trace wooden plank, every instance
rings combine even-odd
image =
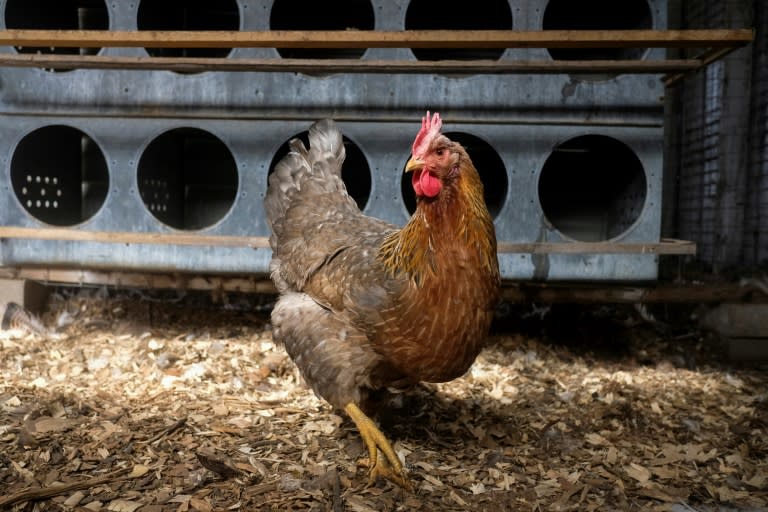
[[[23,279],[48,284],[61,284],[107,286],[124,288],[199,290],[210,290],[232,292],[271,294],[276,293],[276,289],[267,275],[255,276],[235,276],[180,274],[79,269],[45,268],[0,268],[0,277],[8,279]]]
[[[696,253],[696,246],[693,242],[678,240],[666,239],[659,242],[640,242],[634,243],[612,242],[567,242],[563,243],[543,242],[518,243],[498,242],[498,253],[547,254],[660,254],[683,255]]]
[[[693,60],[699,63],[696,68],[687,70],[687,71],[691,71],[705,67],[710,64],[725,57],[734,51],[740,48],[740,47],[713,48],[704,52]],[[667,87],[674,85],[684,78],[688,74],[684,71],[673,72],[663,78],[662,80]]]
[[[694,303],[698,304],[735,303],[768,303],[768,294],[759,286],[732,284],[682,284],[657,282],[633,285],[605,283],[594,284],[572,283],[536,283],[513,281],[504,281],[502,291],[503,299],[508,302],[521,304],[574,303]],[[0,267],[0,278],[11,279],[23,279],[48,284],[91,285],[136,288],[172,289],[270,294],[276,293],[276,289],[266,274],[260,275],[203,275],[58,268]]]
[[[762,303],[768,302],[768,294],[758,286],[734,284],[702,284],[698,285],[688,284],[650,283],[643,285],[560,283],[544,284],[513,282],[505,282],[502,292],[503,299],[508,302],[524,304],[537,303],[685,303],[708,304],[749,302]]]
[[[268,237],[258,236],[241,236],[209,235],[193,233],[153,233],[131,232],[108,232],[86,231],[67,228],[28,228],[9,226],[1,226],[0,231],[0,238],[7,238],[64,241],[135,244],[189,245],[235,247],[268,248],[269,242]],[[604,242],[575,242],[559,243],[529,242],[523,243],[499,242],[498,253],[550,254],[554,253],[569,254],[695,254],[696,246],[692,242],[676,240],[664,240],[659,242],[626,243]]]
[[[135,232],[106,232],[88,231],[65,228],[27,228],[7,226],[1,226],[0,231],[0,238],[9,238],[43,240],[62,241],[96,242],[103,243],[134,244],[185,245],[263,248],[269,247],[268,237],[252,236],[239,236],[209,235],[193,233],[157,233]]]
[[[752,41],[753,31],[749,29],[665,30],[553,30],[531,31],[496,30],[432,30],[380,31],[352,30],[330,31],[107,31],[85,30],[16,30],[0,30],[0,44],[27,47],[110,47],[203,48],[403,48],[630,48],[728,47],[745,45]]]
[[[0,54],[0,67],[31,67],[53,69],[116,69],[139,70],[167,70],[179,72],[226,71],[235,72],[292,72],[315,73],[393,73],[496,74],[536,73],[545,74],[568,73],[633,73],[656,74],[684,72],[698,69],[702,64],[696,60],[658,60],[536,61],[479,60],[467,61],[452,60],[434,61],[335,59],[322,60],[308,59],[276,59],[161,57],[141,57],[77,55],[31,54]]]

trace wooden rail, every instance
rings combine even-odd
[[[31,67],[51,69],[114,69],[137,70],[166,70],[180,72],[220,71],[225,72],[279,72],[320,73],[425,74],[429,73],[470,75],[477,74],[546,74],[569,73],[621,73],[654,74],[681,73],[696,70],[703,65],[698,59],[653,60],[624,60],[566,61],[474,60],[470,61],[448,60],[436,61],[337,59],[283,59],[167,57],[145,57],[33,54],[0,54],[0,67]]]
[[[539,283],[506,282],[501,294],[504,300],[513,303],[525,304],[536,303],[542,304],[553,303],[678,303],[713,304],[727,302],[747,302],[768,303],[768,295],[764,284],[751,282],[737,283],[715,283],[697,284],[683,283],[623,284]]]
[[[190,245],[197,246],[269,248],[268,236],[239,236],[211,235],[191,233],[159,233],[88,231],[66,228],[28,228],[8,226],[0,226],[0,238],[61,241],[91,242],[121,244]],[[695,254],[696,244],[686,241],[665,239],[659,242],[639,242],[635,243],[613,242],[566,242],[562,243],[532,242],[519,243],[509,242],[499,242],[498,253],[547,254],[665,254]]]
[[[116,31],[92,30],[0,30],[0,45],[31,47],[72,47],[89,48],[112,47],[195,48],[442,48],[703,48],[743,46],[751,42],[754,33],[748,29],[710,29],[706,30],[551,30],[529,31],[497,30],[419,30],[385,31],[352,30],[330,31]]]
[[[27,228],[8,226],[0,226],[0,238],[88,242],[111,243],[117,244],[178,245],[254,248],[269,248],[269,242],[267,237],[259,236],[238,236],[210,235],[190,233],[157,233],[135,232],[89,231],[66,228]]]
[[[503,281],[502,297],[506,302],[519,304],[576,303],[684,303],[711,304],[727,302],[745,302],[768,303],[768,294],[765,283],[756,282],[687,284],[669,283],[537,283],[513,281]],[[0,268],[0,278],[33,280],[46,284],[109,286],[121,288],[144,288],[189,290],[273,294],[277,293],[274,285],[266,275],[206,275],[154,272],[141,272],[63,268],[42,268],[34,267]]]
[[[520,48],[696,48],[706,50],[697,58],[685,59],[577,61],[555,60],[514,61],[496,60],[452,61],[268,59],[169,57],[139,57],[84,55],[53,55],[42,51],[38,54],[0,54],[0,67],[36,67],[52,69],[116,69],[169,70],[181,72],[220,71],[239,71],[329,73],[436,73],[459,74],[560,73],[667,73],[667,83],[671,84],[687,72],[701,68],[752,41],[754,31],[747,29],[670,30],[545,30],[537,31],[487,30],[433,30],[377,31],[355,30],[331,31],[113,31],[91,30],[13,30],[0,30],[0,45],[29,48],[93,48],[116,47],[183,48]]]

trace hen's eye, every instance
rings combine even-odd
[[[442,148],[441,149],[437,149],[436,152],[436,153],[438,156],[442,156],[444,151]]]

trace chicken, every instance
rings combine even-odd
[[[404,467],[387,439],[370,417],[380,411],[381,397],[390,388],[406,388],[420,382],[444,382],[464,375],[482,348],[499,295],[500,283],[494,226],[483,198],[483,185],[464,147],[441,134],[441,116],[427,114],[417,135],[405,171],[411,173],[418,206],[404,228],[362,214],[342,183],[341,168],[345,155],[341,134],[332,120],[320,120],[309,128],[309,149],[299,140],[291,140],[289,154],[278,163],[270,177],[264,204],[271,232],[270,243],[273,253],[269,271],[280,295],[272,312],[273,339],[282,343],[314,393],[350,416],[360,433],[369,453],[370,483],[380,476],[410,489]]]
[[[0,303],[0,330],[16,330],[35,335],[42,338],[49,338],[52,334],[37,317],[18,304],[13,302]]]

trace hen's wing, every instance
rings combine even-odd
[[[331,120],[314,123],[309,132],[309,150],[298,140],[291,141],[291,152],[278,164],[270,179],[264,206],[272,232],[270,242],[274,254],[270,267],[273,279],[281,295],[272,313],[273,337],[282,343],[316,393],[340,409],[349,403],[365,404],[369,389],[376,389],[395,383],[400,377],[371,345],[370,327],[380,321],[380,313],[397,294],[398,282],[387,278],[376,257],[382,238],[396,228],[391,224],[363,215],[347,192],[341,178],[341,166],[345,154],[341,134]]]
[[[341,168],[345,155],[342,135],[332,120],[322,120],[310,126],[308,150],[298,138],[291,141],[289,154],[279,162],[269,179],[269,186],[264,202],[268,223],[271,229],[270,243],[273,253],[271,272],[279,291],[301,290],[315,273],[341,252],[351,247],[369,246],[377,248],[382,236],[396,227],[391,224],[363,215],[347,191],[341,177]]]

